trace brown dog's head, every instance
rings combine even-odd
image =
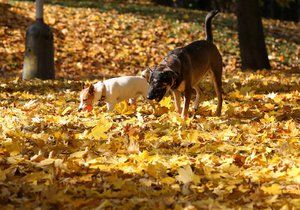
[[[84,86],[81,92],[80,93],[80,104],[78,110],[78,111],[85,110],[92,111],[93,107],[93,103],[95,94],[95,88],[93,84],[92,84],[87,87]]]
[[[150,76],[149,83],[149,88],[147,97],[150,101],[154,99],[159,102],[164,96],[169,89],[174,85],[176,78],[176,73],[171,69],[168,67],[163,65],[159,65],[152,71]]]

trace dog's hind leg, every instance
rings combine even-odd
[[[172,90],[174,100],[175,104],[175,108],[178,113],[180,114],[181,112],[181,103],[180,105],[181,99],[181,95],[180,91],[176,90]]]
[[[216,116],[220,116],[221,114],[223,98],[222,100],[222,66],[216,69],[212,70],[212,77],[214,85],[214,88],[218,98],[218,102],[217,109],[215,114]],[[219,70],[220,68],[221,70]]]
[[[111,103],[106,103],[107,107],[107,111],[109,112],[113,111],[115,104]]]

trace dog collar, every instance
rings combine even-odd
[[[99,101],[99,102],[104,101],[105,101],[106,97],[106,87],[103,83],[103,86],[100,100]]]

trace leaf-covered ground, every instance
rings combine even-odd
[[[226,209],[300,209],[300,94],[299,63],[299,37],[295,23],[264,20],[270,57],[274,71],[240,72],[234,15],[221,14],[214,21],[214,31],[215,41],[223,55],[225,66],[223,81],[225,99],[221,118],[212,116],[217,104],[209,77],[202,82],[203,95],[199,110],[184,123],[175,112],[171,98],[167,97],[153,108],[141,98],[134,107],[122,102],[111,114],[105,113],[105,107],[98,107],[91,113],[77,112],[78,94],[81,88],[81,80],[96,81],[104,77],[119,75],[136,74],[146,66],[156,63],[170,50],[203,36],[203,20],[205,12],[181,10],[175,12],[170,8],[128,4],[121,5],[105,4],[95,8],[76,7],[72,4],[46,6],[46,21],[54,28],[56,49],[56,65],[58,80],[45,82],[37,80],[24,82],[15,77],[21,73],[24,46],[24,31],[34,16],[32,3],[21,2],[8,6],[0,3],[0,61],[2,77],[0,87],[0,209],[35,209],[90,209],[94,208],[121,209]],[[92,2],[89,7],[97,6]]]

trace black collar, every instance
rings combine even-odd
[[[102,94],[101,92],[101,97],[98,101],[98,102],[102,102],[105,101],[106,97],[106,87],[104,83],[103,82]]]

